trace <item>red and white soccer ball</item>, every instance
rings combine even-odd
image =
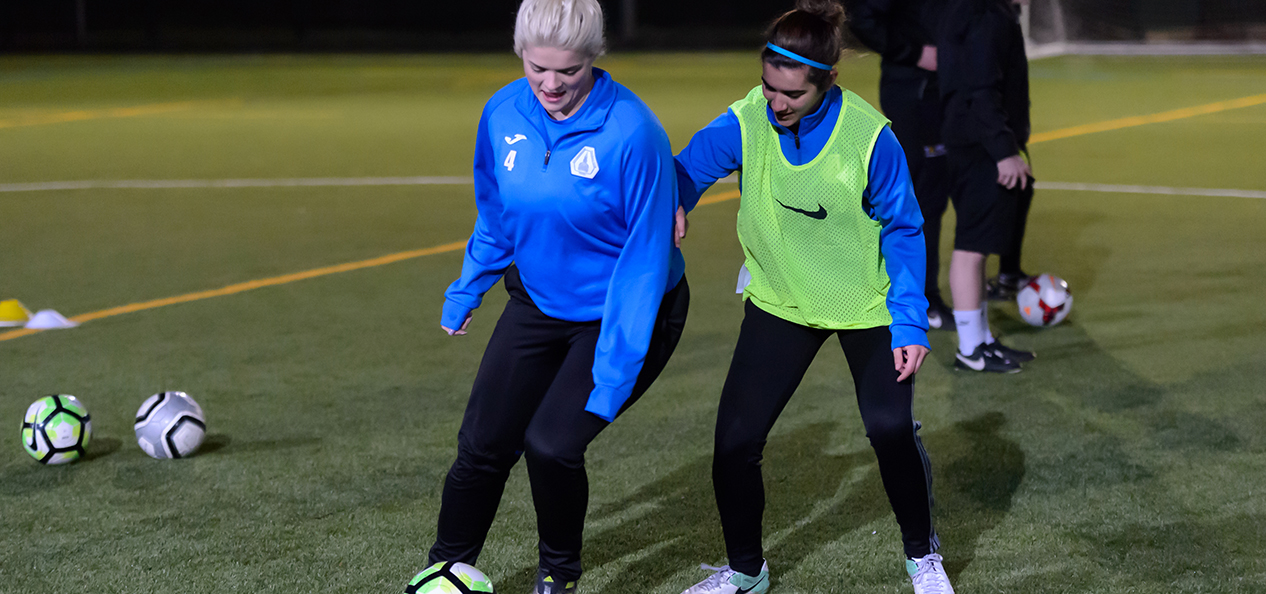
[[[1032,278],[1017,292],[1017,302],[1020,314],[1023,320],[1031,325],[1040,327],[1057,325],[1066,318],[1073,304],[1073,298],[1065,280],[1050,274],[1041,274]]]

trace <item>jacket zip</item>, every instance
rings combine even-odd
[[[552,146],[547,146],[543,164],[542,171],[546,171],[552,154]],[[558,138],[554,144],[559,144],[569,137],[578,134],[583,134],[583,132],[571,132]]]
[[[542,171],[546,171],[552,154],[552,145],[547,147],[542,168]],[[585,134],[590,131],[576,132],[573,131],[563,135],[556,140],[554,144],[559,144],[571,136]],[[544,134],[542,138],[547,138]]]

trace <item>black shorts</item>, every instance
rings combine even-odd
[[[1009,248],[1014,231],[1018,200],[1022,191],[1018,185],[1010,190],[997,183],[998,173],[997,162],[979,145],[949,146],[948,159],[951,181],[951,195],[957,218],[954,243],[954,249],[985,254],[1004,254]],[[1028,188],[1033,183],[1030,177]]]

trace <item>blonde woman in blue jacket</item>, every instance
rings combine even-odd
[[[436,540],[429,560],[474,563],[483,547],[511,468],[523,454],[527,461],[539,533],[538,594],[571,593],[581,575],[582,531],[589,496],[583,455],[589,443],[651,385],[673,352],[684,325],[689,298],[682,257],[673,240],[674,215],[678,207],[672,150],[662,126],[641,100],[592,63],[603,51],[603,15],[597,0],[523,0],[515,25],[515,50],[523,60],[525,76],[497,92],[486,105],[477,130],[474,175],[478,215],[459,278],[447,289],[441,325],[451,336],[464,334],[485,293],[502,278],[511,297],[493,332],[475,380],[458,439],[458,454],[445,482]]]

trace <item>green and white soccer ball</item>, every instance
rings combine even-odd
[[[72,462],[83,457],[91,438],[91,418],[85,406],[73,396],[61,394],[43,397],[30,405],[23,421],[21,433],[24,449],[41,464],[62,464]]]
[[[482,572],[468,564],[450,561],[437,563],[417,574],[405,589],[405,594],[459,594],[490,593],[494,592],[492,583]]]
[[[172,391],[155,394],[146,399],[138,411],[134,428],[138,444],[145,453],[156,459],[182,458],[192,455],[204,441],[206,431],[205,416],[197,402],[183,392]]]

